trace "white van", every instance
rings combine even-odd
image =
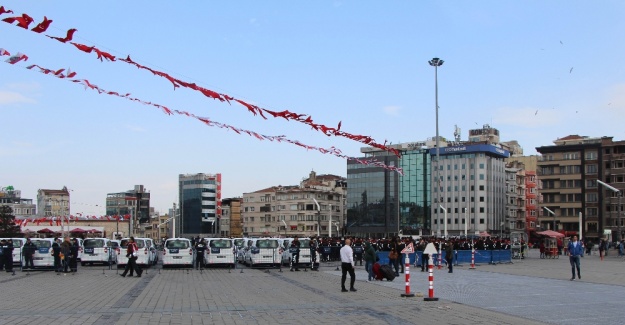
[[[194,258],[192,245],[190,240],[186,238],[170,238],[165,241],[164,248],[162,254],[163,268],[175,265],[183,265],[193,267],[193,258]]]
[[[207,248],[204,257],[204,261],[206,266],[218,265],[232,265],[234,268],[235,258],[233,240],[225,238],[206,238]]]
[[[0,239],[11,240],[14,248],[13,249],[12,258],[14,259],[12,260],[14,266],[20,266],[20,261],[22,257],[22,250],[23,246],[26,242],[26,238],[0,238]]]
[[[281,263],[280,243],[278,238],[254,238],[247,241],[247,249],[245,257],[245,263],[250,266],[269,265],[276,265]]]
[[[95,263],[101,263],[105,265],[109,265],[115,262],[114,255],[114,251],[111,243],[109,239],[105,238],[88,238],[83,241],[83,254],[81,260],[81,265],[84,266],[88,263],[92,266]]]
[[[41,268],[54,269],[54,259],[52,247],[53,242],[53,238],[31,238],[31,242],[33,242],[37,248],[33,256],[33,266],[36,268]]]
[[[154,255],[151,249],[151,239],[143,238],[135,238],[135,242],[138,248],[136,264],[144,266],[148,266],[153,264],[153,257]],[[128,259],[126,256],[128,246],[129,238],[123,238],[120,243],[119,249],[115,255],[118,266],[119,267],[127,264]]]

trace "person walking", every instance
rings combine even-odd
[[[376,261],[376,254],[375,250],[371,244],[370,242],[366,242],[365,245],[364,255],[363,257],[365,261],[365,268],[368,273],[368,281],[372,281],[374,277],[373,270],[373,265]]]
[[[580,258],[583,254],[583,248],[581,244],[578,240],[577,236],[573,236],[572,240],[569,242],[568,246],[569,258],[571,266],[572,276],[571,281],[575,280],[575,270],[577,270],[578,279],[581,279],[580,266]]]
[[[358,291],[354,288],[355,278],[353,251],[351,247],[351,240],[346,238],[345,244],[340,250],[340,256],[342,264],[341,266],[342,270],[342,275],[341,282],[342,292],[348,292],[345,286],[346,276],[349,271],[350,277],[350,287],[349,291],[355,292]]]
[[[26,242],[23,247],[22,251],[24,258],[24,269],[34,269],[33,256],[35,252],[37,249],[36,245],[32,242],[30,238],[27,238]]]
[[[599,245],[599,250],[600,260],[603,261],[604,257],[605,243],[603,239],[601,239]]]
[[[141,277],[141,270],[137,268],[136,261],[136,257],[138,249],[134,239],[134,237],[130,237],[128,241],[127,248],[127,252],[126,256],[128,259],[127,264],[123,273],[119,276],[125,277],[128,272],[130,277],[133,277],[133,273],[135,272],[137,273],[137,277]]]

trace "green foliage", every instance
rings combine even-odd
[[[20,235],[20,227],[15,224],[15,216],[13,215],[13,211],[11,207],[7,205],[2,205],[4,206],[0,206],[0,237],[12,237]]]

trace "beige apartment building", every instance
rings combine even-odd
[[[346,181],[344,177],[333,175],[321,175],[317,176],[315,172],[311,172],[308,178],[302,181],[300,185],[286,186],[275,186],[257,191],[243,194],[243,201],[241,205],[242,235],[249,237],[262,236],[279,237],[291,237],[296,236],[307,237],[319,235],[324,236],[340,236],[344,230],[344,220],[346,185]]]

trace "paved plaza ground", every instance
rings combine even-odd
[[[367,282],[364,267],[357,266],[357,292],[340,293],[340,272],[336,271],[337,263],[323,263],[320,272],[294,272],[243,268],[234,270],[222,268],[201,271],[181,269],[160,270],[160,266],[150,269],[140,278],[121,278],[116,270],[101,266],[81,267],[75,275],[59,275],[48,271],[0,273],[0,324],[355,324],[566,324],[579,323],[622,324],[625,318],[623,303],[625,284],[625,261],[611,254],[602,261],[595,255],[582,258],[582,280],[570,281],[570,266],[567,258],[541,260],[534,249],[526,260],[513,260],[514,264],[479,265],[472,271],[468,265],[458,266],[451,275],[445,269],[435,270],[435,302],[424,301],[423,295],[427,296],[427,272],[411,269],[411,291],[416,297],[404,298],[399,295],[405,291],[404,274],[392,281]]]

